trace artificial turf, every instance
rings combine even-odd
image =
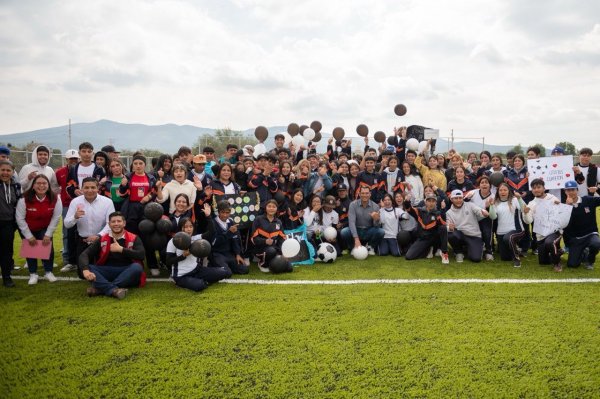
[[[127,397],[286,398],[347,397],[351,398],[432,397],[600,397],[600,295],[597,283],[501,284],[296,285],[292,286],[216,284],[200,294],[176,288],[171,284],[150,281],[144,289],[132,289],[125,300],[85,297],[86,282],[41,282],[34,287],[19,279],[15,289],[0,289],[1,317],[0,348],[0,397],[15,398],[70,397]],[[364,263],[345,257],[330,265],[299,266],[293,273],[278,276],[260,273],[254,265],[249,275],[235,278],[312,280],[458,278],[567,278],[600,277],[598,270],[567,269],[562,273],[553,273],[549,266],[541,267],[532,255],[524,260],[522,269],[513,268],[511,262],[489,262],[442,265],[439,258],[410,262],[388,257],[371,257]],[[25,269],[15,273],[27,276]]]
[[[3,306],[0,359],[2,397],[158,397],[246,397],[251,398],[386,397],[598,397],[600,393],[600,318],[597,284],[533,284],[529,285],[481,284],[309,286],[269,286],[218,284],[199,295],[164,283],[133,290],[125,300],[84,297],[85,282],[57,282],[0,290],[0,300]]]

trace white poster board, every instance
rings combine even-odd
[[[531,190],[531,182],[535,179],[539,178],[544,181],[546,189],[562,189],[567,181],[574,180],[573,163],[573,156],[558,156],[556,157],[544,157],[536,159],[531,159],[527,160],[527,166],[529,174],[529,185]]]
[[[433,139],[438,139],[439,137],[439,129],[424,129],[424,140]]]
[[[565,204],[556,204],[552,201],[544,200],[536,203],[534,218],[534,226],[533,230],[534,232],[543,236],[547,236],[561,229],[564,229],[568,225],[573,207]]]

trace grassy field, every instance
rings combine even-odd
[[[86,282],[42,282],[29,288],[25,280],[17,280],[17,289],[0,289],[1,317],[0,396],[9,398],[104,397],[306,398],[475,397],[600,397],[600,293],[597,283],[497,284],[478,284],[258,285],[218,284],[199,294],[176,288],[169,283],[150,282],[146,288],[131,290],[125,301],[85,297]],[[559,274],[539,265],[531,255],[518,270],[509,262],[470,263],[442,265],[438,259],[410,262],[389,258],[371,258],[365,263],[344,257],[333,264],[298,267],[293,274],[274,276],[261,273],[254,267],[247,279],[306,280],[468,278],[600,278],[598,270],[569,269]]]

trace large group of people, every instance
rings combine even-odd
[[[439,257],[442,264],[449,264],[451,252],[456,262],[494,261],[494,253],[517,268],[530,249],[540,263],[562,272],[561,255],[568,251],[567,266],[592,269],[600,246],[595,210],[600,204],[597,167],[591,163],[592,149],[582,148],[571,179],[562,190],[547,190],[542,179],[528,180],[527,159],[540,157],[540,148],[530,147],[525,154],[469,153],[465,158],[452,149],[448,154],[433,154],[431,142],[417,151],[406,149],[407,129],[394,129],[394,138],[374,149],[366,138],[361,154],[353,153],[351,139],[328,140],[326,153],[316,153],[316,142],[297,148],[281,134],[274,136],[274,149],[256,154],[252,145],[240,148],[230,143],[220,158],[211,146],[196,154],[184,145],[174,155],[164,154],[149,161],[142,153],[135,153],[128,168],[111,144],[96,152],[88,141],[65,152],[65,166],[55,171],[48,165],[51,150],[42,144],[33,150],[32,161],[17,172],[10,160],[10,148],[0,146],[0,262],[4,287],[12,287],[11,271],[14,267],[13,242],[17,231],[26,245],[50,247],[50,257],[41,261],[46,281],[55,282],[52,238],[58,228],[63,240],[62,272],[76,271],[81,278],[91,282],[87,295],[103,295],[123,299],[129,287],[144,285],[146,271],[156,278],[164,268],[177,286],[197,291],[234,274],[247,274],[254,259],[261,271],[292,271],[289,262],[281,264],[282,247],[287,231],[305,224],[307,239],[315,248],[326,242],[334,246],[337,256],[351,255],[355,248],[366,247],[369,255],[403,257],[406,261]],[[170,220],[173,232],[185,232],[191,241],[206,240],[212,245],[209,256],[197,257],[188,249],[180,249],[173,238],[158,250],[144,241],[139,228],[147,204],[156,202],[162,206],[164,219]],[[568,226],[544,237],[531,229],[536,209],[543,200],[573,206]],[[261,208],[251,228],[240,228],[230,217],[232,207],[218,196],[240,195],[257,191]],[[27,258],[30,286],[38,283],[38,258]],[[551,155],[564,155],[562,147],[555,147]],[[335,235],[323,234],[329,227],[335,229]],[[501,183],[490,177],[501,173]]]

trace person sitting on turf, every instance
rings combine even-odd
[[[559,272],[563,271],[560,262],[560,258],[562,254],[560,243],[562,236],[562,231],[557,231],[547,236],[536,233],[537,246],[538,250],[538,261],[540,265],[547,265],[552,264],[554,267],[554,271]],[[534,179],[531,183],[531,190],[534,197],[523,209],[523,217],[525,222],[529,224],[533,222],[537,205],[544,201],[550,201],[557,205],[561,201],[553,195],[545,192],[545,182],[541,179]]]
[[[86,290],[89,297],[103,295],[123,299],[127,293],[127,287],[133,287],[144,285],[145,279],[142,263],[145,255],[145,251],[141,239],[136,235],[125,230],[125,216],[120,212],[114,212],[109,215],[108,221],[110,232],[103,235],[84,250],[79,258],[79,266],[82,270],[83,277],[93,284]]]
[[[229,217],[231,214],[231,205],[225,200],[221,200],[217,205],[217,216],[213,219],[214,229],[214,237],[212,240],[212,262],[217,266],[223,267],[236,274],[247,274],[250,268],[246,265],[242,256],[241,241],[240,235],[238,229],[238,224],[234,224],[234,221]]]
[[[93,177],[87,177],[83,179],[81,187],[82,195],[76,197],[70,202],[68,210],[64,219],[64,225],[68,230],[76,226],[77,237],[75,241],[77,247],[70,249],[76,252],[77,258],[89,245],[95,241],[103,234],[107,234],[110,230],[108,226],[108,218],[115,210],[112,200],[99,194],[99,181]],[[78,269],[78,276],[83,279],[82,271]]]
[[[351,249],[359,247],[364,244],[362,242],[366,243],[369,251],[369,255],[375,255],[375,250],[379,245],[385,234],[384,230],[380,227],[378,227],[380,218],[379,211],[379,206],[371,200],[372,191],[372,187],[367,185],[362,185],[359,189],[359,199],[351,202],[348,213],[348,227],[343,228],[340,235],[347,249]]]
[[[567,197],[566,204],[573,206],[573,208],[568,226],[564,229],[564,240],[569,249],[569,254],[567,262],[567,267],[578,267],[583,261],[585,269],[593,270],[595,258],[600,249],[600,239],[598,235],[598,229],[596,217],[596,208],[600,206],[600,197],[585,196],[581,198],[578,194],[578,186],[576,181],[569,181],[565,183],[565,190]]]
[[[448,233],[443,213],[445,211],[436,209],[437,196],[433,194],[427,194],[425,198],[425,207],[420,208],[412,207],[410,198],[407,194],[404,201],[404,209],[419,222],[418,239],[410,246],[405,256],[405,260],[413,260],[426,257],[432,246],[439,245],[441,252],[442,264],[449,264],[448,251]]]
[[[483,245],[482,235],[479,226],[479,220],[489,216],[487,211],[470,202],[464,202],[463,193],[460,189],[454,189],[451,194],[452,205],[446,214],[448,229],[448,241],[452,247],[456,256],[456,261],[459,263],[463,262],[464,256],[464,250],[466,249],[468,259],[476,263],[482,261]],[[460,167],[456,169],[460,171]]]
[[[168,244],[166,249],[167,257],[166,262],[168,267],[172,267],[172,276],[177,286],[197,292],[204,290],[210,284],[231,277],[231,271],[227,266],[211,265],[209,267],[203,266],[202,259],[196,257],[187,250],[181,250],[176,248],[172,238]],[[194,224],[190,218],[185,217],[179,220],[178,226],[179,230],[191,236],[191,242],[203,239],[210,238],[214,233],[214,229],[212,223],[207,224],[207,233],[203,234],[193,235],[194,231]]]
[[[281,254],[281,246],[286,237],[283,231],[283,224],[276,216],[278,205],[276,200],[270,199],[265,204],[265,214],[259,216],[254,220],[252,228],[251,241],[253,245],[253,250],[254,254],[258,259],[258,267],[263,272],[270,272],[269,265],[272,260],[279,254]],[[293,270],[290,263],[286,271],[290,272]]]

